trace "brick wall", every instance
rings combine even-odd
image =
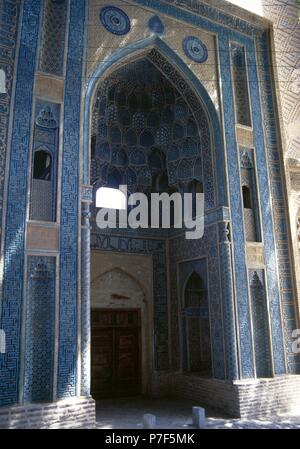
[[[177,373],[161,373],[153,378],[153,396],[174,396],[179,398],[192,399],[198,405],[213,409],[217,408],[229,415],[239,418],[260,418],[281,413],[289,412],[300,413],[300,376],[295,375],[281,376],[274,378],[230,382],[213,379],[206,379],[193,376],[188,376]],[[54,429],[93,428],[95,424],[95,401],[91,398],[73,398],[50,404],[33,404],[0,409],[0,428]]]
[[[0,428],[23,429],[56,429],[93,428],[95,425],[95,401],[91,398],[76,398],[64,400],[50,404],[34,404],[5,408],[0,408]]]
[[[229,382],[212,379],[201,379],[194,376],[186,376],[179,374],[172,376],[172,385],[170,385],[170,390],[175,396],[194,400],[205,407],[217,408],[237,418],[255,418],[289,412],[294,413],[300,412],[300,376],[295,375],[279,376],[275,378],[237,381],[233,382]]]
[[[240,412],[240,417],[257,417],[273,415],[277,413],[293,412],[295,413],[300,412],[300,375],[290,375],[288,376],[280,376],[275,378],[236,382],[234,386],[238,393]]]
[[[239,415],[239,410],[237,394],[233,384],[228,382],[214,379],[207,379],[194,376],[177,374],[173,378],[172,392],[174,396],[195,400],[195,405],[202,406],[213,409],[218,408],[230,415],[238,417]]]

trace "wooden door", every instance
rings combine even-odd
[[[122,311],[102,310],[93,310],[91,318],[91,388],[93,398],[97,399],[113,397],[120,397],[136,395],[140,393],[140,340],[139,311],[133,310]]]

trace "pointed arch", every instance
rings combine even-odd
[[[136,285],[138,289],[140,289],[143,294],[146,295],[145,290],[143,286],[139,281],[138,279],[137,279],[125,270],[119,267],[113,267],[105,271],[95,278],[91,283],[92,287],[98,282],[102,279],[110,274],[116,275],[120,275],[122,277],[126,278]]]
[[[210,323],[208,300],[208,293],[203,279],[194,269],[187,277],[183,287],[182,310],[182,341],[183,339],[182,354],[183,369],[185,372],[196,373],[202,376],[206,376],[210,377],[212,374],[212,365]]]
[[[112,267],[92,280],[91,285],[91,302],[92,308],[118,307],[119,308],[133,308],[131,307],[142,309],[145,305],[144,301],[146,296],[145,290],[136,278],[124,270],[118,267]]]
[[[220,122],[216,109],[206,90],[200,81],[181,58],[164,42],[158,36],[151,36],[151,37],[138,41],[123,48],[118,50],[105,59],[95,70],[86,86],[85,95],[84,126],[83,171],[83,184],[89,184],[89,144],[91,124],[91,111],[96,88],[100,79],[118,68],[121,63],[124,64],[124,59],[128,63],[147,55],[152,51],[155,51],[169,62],[177,73],[181,78],[179,84],[182,88],[181,92],[191,90],[196,97],[204,112],[210,129],[211,143],[211,148],[214,148],[214,154],[211,161],[215,163],[214,169],[217,182],[217,194],[216,205],[226,205],[227,201],[225,175],[225,158],[223,141]],[[163,60],[160,68],[157,63],[155,64],[158,69],[163,71]]]
[[[195,277],[197,277],[200,281],[202,284],[202,288],[207,290],[207,288],[202,277],[196,270],[192,270],[192,271],[188,273],[182,285],[182,299],[183,297],[182,304],[183,309],[184,307],[184,294],[189,283],[192,282]]]

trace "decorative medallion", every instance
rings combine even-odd
[[[252,163],[248,153],[246,150],[244,150],[241,155],[241,167],[244,168],[252,168]]]
[[[149,19],[148,26],[150,30],[150,31],[156,34],[160,35],[164,34],[165,27],[161,19],[157,16],[153,16]]]
[[[100,16],[100,20],[104,27],[110,32],[116,35],[123,35],[127,34],[130,30],[131,26],[129,18],[125,12],[119,8],[112,6],[107,6],[101,9]]]
[[[184,52],[189,58],[198,63],[202,63],[206,61],[208,57],[208,53],[207,48],[203,42],[198,38],[194,36],[189,36],[184,39],[182,44]]]
[[[55,118],[52,110],[50,106],[48,105],[41,109],[36,119],[36,125],[37,125],[44,128],[56,129],[58,126],[57,122]]]

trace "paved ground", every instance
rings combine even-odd
[[[199,405],[187,400],[169,399],[154,399],[136,398],[130,398],[110,400],[105,400],[97,402],[97,428],[102,429],[141,429],[143,414],[148,413],[154,414],[157,418],[157,429],[192,429],[192,406]],[[243,428],[254,429],[258,428],[265,429],[287,429],[296,428],[300,429],[300,415],[284,415],[276,416],[262,420],[242,420],[229,418],[215,411],[210,410],[206,410],[207,418],[207,428],[228,429],[239,429]]]

